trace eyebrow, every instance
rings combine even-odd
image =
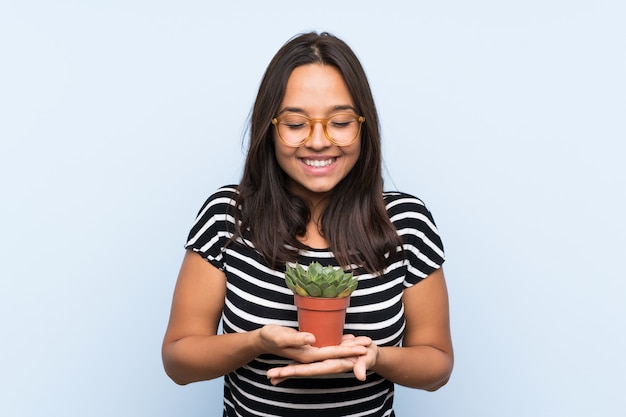
[[[329,109],[328,113],[332,113],[338,111],[347,110],[351,110],[355,112],[356,113],[357,112],[355,108],[353,106],[349,105],[335,105],[337,106],[333,106]],[[279,111],[277,115],[280,115],[287,112],[292,113],[298,113],[307,114],[305,110],[301,108],[297,107],[285,107]]]

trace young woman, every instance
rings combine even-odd
[[[292,39],[277,52],[264,75],[252,113],[250,144],[241,183],[217,190],[202,207],[191,230],[173,298],[171,315],[162,350],[165,371],[176,383],[183,384],[224,376],[224,416],[393,416],[394,383],[432,391],[447,383],[453,364],[446,284],[441,266],[444,261],[443,247],[431,214],[420,199],[400,192],[383,192],[378,117],[366,76],[356,56],[344,42],[329,34],[308,33]],[[352,270],[360,280],[347,311],[344,339],[339,346],[313,348],[314,335],[298,331],[293,297],[284,280],[285,263],[308,264],[315,261]],[[217,334],[221,319],[224,334]]]

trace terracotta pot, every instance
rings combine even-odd
[[[299,328],[300,331],[313,333],[317,341],[312,345],[318,347],[339,345],[342,339],[345,320],[346,310],[350,302],[350,297],[338,298],[327,298],[305,297],[295,294],[294,299],[297,309]]]

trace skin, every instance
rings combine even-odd
[[[312,136],[303,146],[296,148],[285,145],[275,137],[276,158],[279,165],[291,179],[289,186],[291,191],[310,201],[316,207],[351,170],[358,160],[360,153],[360,138],[348,146],[336,146],[326,138],[321,123],[315,123]],[[335,67],[312,64],[300,66],[294,69],[287,82],[285,94],[281,103],[278,115],[297,114],[313,118],[325,118],[338,113],[356,113],[352,98],[340,72]],[[333,161],[330,165],[316,168],[306,164],[306,161]]]
[[[293,365],[270,369],[266,375],[275,385],[289,378],[317,376],[352,371],[357,379],[365,380],[367,371],[373,371],[394,382],[406,386],[428,390],[436,390],[447,382],[453,366],[453,355],[449,324],[447,289],[442,268],[438,270],[418,284],[405,290],[402,300],[405,308],[406,328],[402,347],[378,347],[370,338],[345,335],[340,345],[318,348],[311,346],[315,339],[312,334],[276,325],[267,325],[251,332],[231,334],[217,334],[226,292],[226,275],[192,251],[187,251],[182,263],[173,297],[171,313],[162,348],[163,363],[167,373],[178,385],[220,377],[246,364],[261,354],[273,354],[292,359]],[[310,247],[329,247],[316,225],[317,216],[324,201],[339,181],[345,177],[359,159],[360,139],[348,146],[338,147],[327,140],[319,123],[315,125],[312,138],[300,148],[288,147],[276,139],[276,159],[291,179],[289,189],[310,201],[313,215],[305,236],[298,237]],[[312,64],[295,68],[289,79],[280,112],[296,112],[312,118],[327,117],[339,109],[343,112],[354,105],[341,74],[333,67]],[[303,163],[307,159],[332,160],[332,164],[323,168],[313,168]]]

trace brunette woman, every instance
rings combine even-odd
[[[446,284],[442,268],[444,260],[443,246],[432,216],[420,199],[402,192],[383,192],[381,146],[377,113],[365,72],[355,54],[343,41],[327,33],[295,36],[278,51],[265,71],[252,113],[249,150],[240,184],[221,187],[202,206],[190,232],[173,299],[171,315],[163,345],[163,359],[166,372],[179,385],[224,376],[224,416],[393,416],[394,384],[434,391],[447,382],[453,365]],[[285,264],[317,262],[353,271],[360,281],[347,312],[344,339],[339,346],[315,348],[313,334],[298,332],[293,297],[284,280]],[[217,332],[221,320],[223,333]]]

